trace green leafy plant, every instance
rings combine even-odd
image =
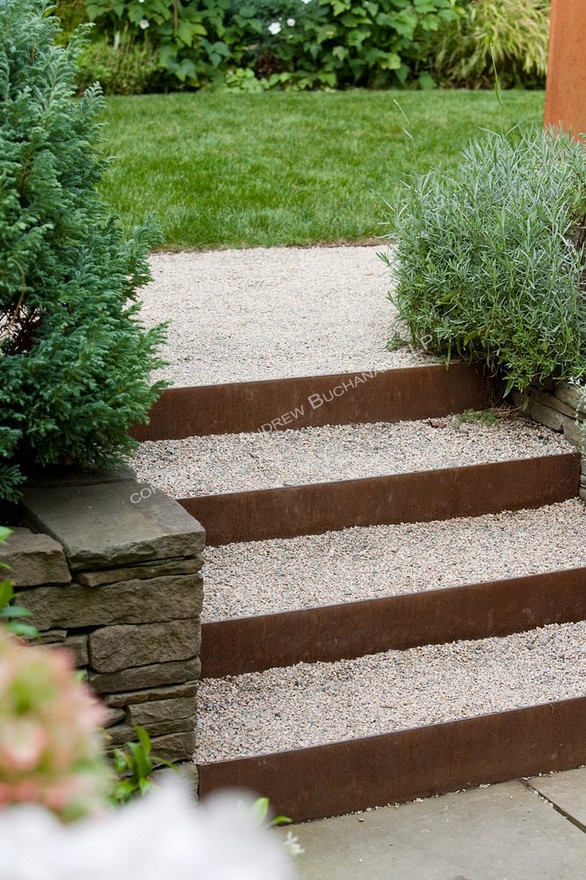
[[[394,266],[397,283],[396,293],[389,295],[409,329],[414,343],[425,338],[427,346],[449,360],[456,355],[487,364],[491,371],[506,378],[505,393],[550,379],[577,378],[586,375],[586,167],[584,147],[562,133],[537,131],[523,136],[490,134],[474,141],[463,151],[459,165],[451,172],[434,171],[413,180],[395,204],[391,224],[398,243]]]
[[[432,43],[431,71],[438,81],[445,85],[472,87],[485,87],[491,84],[493,76],[493,57],[502,83],[509,86],[543,86],[546,74],[549,30],[550,0],[465,0],[464,7],[465,14],[443,22]]]
[[[81,25],[87,23],[87,13],[85,0],[55,0],[52,5],[53,13],[59,20],[62,28],[62,33],[58,35],[57,40],[61,45],[66,45],[70,37],[77,28]]]
[[[18,605],[11,604],[16,597],[11,581],[7,579],[0,582],[0,622],[5,624],[6,628],[15,635],[26,639],[37,638],[39,634],[37,628],[30,624],[23,622],[23,618],[30,617],[32,613],[27,609]],[[5,568],[4,564],[0,564],[0,568]]]
[[[9,579],[0,580],[0,623],[4,624],[7,630],[18,636],[25,638],[38,638],[38,631],[36,627],[23,622],[23,618],[30,617],[32,613],[25,608],[11,603],[16,598],[12,583]],[[11,533],[10,529],[0,526],[0,545],[4,542]],[[0,569],[8,570],[9,566],[0,561]]]
[[[445,23],[463,12],[455,0],[330,0],[195,0],[188,3],[181,0],[87,0],[87,16],[110,41],[122,33],[157,50],[159,70],[178,84],[196,88],[213,85],[239,86],[244,91],[252,91],[250,78],[235,78],[235,70],[250,70],[265,88],[340,88],[350,86],[385,86],[403,84],[411,78],[419,61],[427,56],[431,38]],[[424,70],[418,80],[421,86],[434,85],[429,72]]]
[[[270,807],[270,803],[268,798],[264,797],[260,797],[255,800],[252,805],[251,810],[254,820],[258,826],[272,827],[291,823],[292,820],[288,817],[281,815],[269,819]]]
[[[409,344],[409,339],[403,334],[399,332],[394,332],[390,338],[387,342],[385,347],[387,351],[392,352],[399,350],[408,346]]]
[[[112,43],[123,37],[156,53],[157,67],[175,82],[175,87],[186,84],[192,87],[199,87],[218,78],[217,71],[222,61],[230,56],[230,50],[222,38],[225,29],[224,18],[231,4],[230,0],[182,2],[177,0],[92,0],[87,0],[86,7],[89,20],[95,22],[98,33]]]
[[[137,229],[127,242],[99,192],[107,164],[98,151],[99,115],[104,108],[98,88],[88,89],[80,101],[75,99],[76,61],[83,45],[79,35],[65,48],[57,46],[58,20],[46,15],[46,0],[6,0],[0,6],[0,262],[3,268],[0,278],[0,407],[4,419],[0,435],[0,491],[5,498],[16,497],[20,470],[32,465],[71,464],[82,467],[108,466],[136,448],[128,427],[144,420],[163,385],[150,382],[150,372],[161,363],[156,352],[165,335],[163,326],[145,332],[138,317],[137,289],[149,279],[147,253],[156,236],[154,228]]]
[[[456,429],[463,424],[482,424],[486,426],[493,426],[498,422],[499,418],[498,413],[494,409],[482,410],[476,410],[468,409],[456,415],[455,420]]]
[[[152,754],[152,744],[148,733],[141,725],[134,725],[138,742],[128,741],[122,749],[114,749],[112,760],[116,778],[111,795],[111,801],[116,805],[121,805],[152,791],[156,786],[153,776],[154,770],[159,767],[165,767],[177,772],[179,768],[174,763]],[[281,815],[271,818],[269,798],[260,797],[253,802],[249,810],[257,827],[272,827],[291,823],[291,819]]]
[[[450,0],[372,0],[365,3],[354,0],[311,0],[307,7],[313,11],[305,20],[304,27],[294,32],[294,39],[286,32],[291,53],[295,61],[296,76],[304,75],[312,85],[329,86],[333,88],[354,87],[385,87],[403,85],[412,78],[419,62],[425,57],[433,34],[437,32],[445,21],[457,17],[460,8]],[[423,88],[434,84],[426,71],[419,83]]]
[[[268,798],[264,797],[260,797],[252,803],[250,810],[255,824],[260,828],[268,828],[290,824],[293,821],[288,817],[280,815],[270,819],[270,803]],[[283,845],[290,856],[296,857],[304,853],[304,850],[300,844],[297,837],[289,830],[287,835],[283,840]]]
[[[134,728],[139,742],[126,742],[124,749],[115,749],[113,753],[113,766],[117,777],[111,794],[112,802],[119,805],[129,801],[138,795],[143,795],[152,790],[155,785],[152,776],[154,769],[160,765],[174,770],[178,769],[173,763],[152,754],[152,747],[150,738],[146,730],[138,724]]]
[[[120,39],[109,42],[107,38],[101,38],[87,44],[80,57],[76,82],[81,92],[98,81],[105,94],[142,94],[156,85],[158,73],[157,54],[150,44],[129,39]]]

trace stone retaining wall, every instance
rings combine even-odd
[[[31,528],[16,528],[1,550],[1,558],[12,568],[8,574],[20,592],[20,602],[33,613],[32,621],[41,633],[39,642],[68,647],[91,685],[109,707],[108,731],[112,748],[135,738],[132,725],[139,724],[148,730],[155,754],[172,761],[192,760],[194,750],[197,682],[200,674],[200,615],[203,596],[201,570],[205,540],[205,530],[182,507],[159,491],[137,485],[130,479],[106,484],[71,486],[53,485],[27,489],[24,494],[25,521]]]
[[[526,414],[536,421],[563,434],[582,454],[580,485],[580,497],[586,501],[586,470],[585,443],[586,437],[583,433],[586,429],[583,424],[586,417],[586,401],[585,388],[566,382],[560,382],[546,390],[535,388],[529,390],[529,405],[525,410]],[[523,406],[524,402],[523,396],[517,392],[513,392],[512,399],[516,405]]]

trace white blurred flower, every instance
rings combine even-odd
[[[150,24],[148,20],[143,18],[139,23],[140,28],[144,30],[148,28]]]
[[[278,22],[272,22],[268,27],[269,32],[273,35],[277,35],[281,30],[281,24]]]
[[[291,27],[295,26],[296,22],[294,18],[291,18],[287,19],[287,24],[290,28]]]
[[[312,1],[310,0],[302,0],[303,3],[306,4]]]
[[[294,880],[295,875],[282,842],[268,830],[258,828],[249,809],[242,809],[235,796],[221,795],[208,798],[202,806],[195,805],[186,790],[174,779],[144,798],[102,816],[64,825],[45,809],[36,805],[24,805],[0,811],[0,880],[110,880],[114,877],[123,877],[127,880],[224,880]]]
[[[292,832],[289,830],[283,844],[286,850],[294,857],[304,853],[304,850],[299,843],[297,836],[294,836]]]

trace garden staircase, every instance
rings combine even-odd
[[[244,786],[269,797],[276,810],[298,820],[334,815],[377,805],[403,801],[469,786],[576,766],[586,761],[586,696],[335,742],[198,764],[201,795],[223,786]],[[218,678],[318,661],[335,662],[393,649],[502,636],[546,625],[586,619],[586,568],[576,568],[402,595],[205,622],[202,628],[202,678]],[[566,453],[427,471],[183,498],[180,503],[206,526],[208,545],[262,541],[378,524],[426,522],[545,506],[578,496],[580,462],[579,453]],[[481,374],[468,365],[456,363],[447,371],[442,364],[390,370],[370,375],[358,385],[352,375],[320,376],[167,390],[153,410],[150,425],[137,431],[138,439],[163,439],[259,430],[291,430],[307,426],[429,419],[489,407],[494,388]],[[330,401],[327,406],[306,406],[311,394]],[[333,388],[346,388],[344,393],[325,395]],[[304,562],[310,577],[311,559]]]

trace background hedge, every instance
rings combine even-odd
[[[107,93],[131,94],[182,89],[222,88],[254,92],[268,89],[367,88],[454,86],[476,88],[486,86],[494,79],[494,65],[504,86],[542,86],[545,78],[550,0],[58,0],[56,10],[67,32],[82,22],[93,21],[92,43],[83,56],[79,84],[82,89],[98,78]]]

